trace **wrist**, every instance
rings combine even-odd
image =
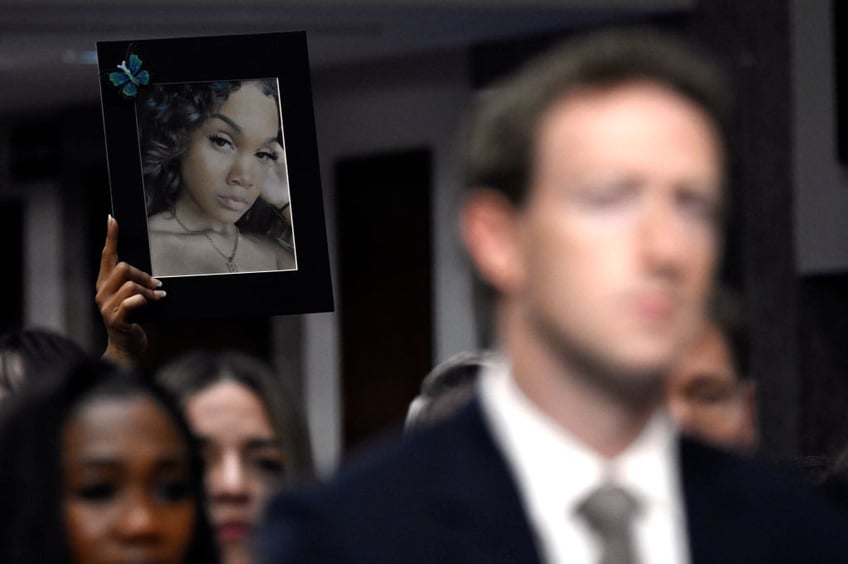
[[[128,366],[136,365],[141,357],[141,351],[132,351],[127,348],[115,345],[110,339],[107,345],[106,349],[103,354],[103,358],[111,361],[117,364]]]

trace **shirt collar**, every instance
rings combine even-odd
[[[540,410],[519,388],[513,379],[507,359],[503,359],[483,372],[481,383],[481,400],[487,419],[513,470],[529,505],[533,507],[545,507],[555,502],[557,511],[575,507],[607,478],[624,487],[643,504],[672,505],[675,499],[677,447],[675,427],[665,410],[658,410],[637,438],[624,452],[610,460],[598,454]]]

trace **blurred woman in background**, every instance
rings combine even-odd
[[[0,417],[0,452],[4,453],[0,473],[0,560],[6,564],[40,563],[151,562],[171,563],[218,562],[217,552],[205,512],[201,462],[196,452],[194,441],[179,410],[167,393],[152,383],[103,361],[84,361],[67,370],[36,379],[8,400]]]
[[[157,380],[178,399],[201,446],[201,451],[206,462],[206,484],[211,520],[223,559],[228,564],[245,564],[258,561],[254,556],[256,535],[267,501],[280,488],[312,477],[312,456],[306,429],[296,403],[283,385],[264,364],[245,354],[234,351],[195,351],[177,359],[159,370]]]

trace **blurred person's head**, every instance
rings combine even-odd
[[[312,464],[308,435],[297,404],[284,385],[265,364],[245,354],[232,351],[194,351],[173,361],[160,370],[157,377],[160,383],[172,392],[182,405],[188,420],[201,445],[201,451],[206,462],[206,484],[212,522],[225,561],[229,564],[253,561],[255,535],[267,501],[280,487],[311,476]]]
[[[414,398],[409,407],[404,427],[408,431],[425,427],[443,420],[460,409],[474,398],[481,371],[495,362],[494,354],[487,351],[457,353],[433,368],[422,381],[420,393]]]
[[[705,325],[696,339],[670,371],[667,386],[667,399],[670,412],[683,431],[693,434],[723,447],[741,451],[753,451],[757,442],[755,385],[741,372],[740,355],[735,351],[729,327],[713,320]]]
[[[660,402],[665,372],[700,325],[719,253],[726,151],[724,132],[726,102],[721,79],[714,67],[680,44],[650,33],[613,31],[574,41],[543,56],[485,94],[471,123],[466,160],[469,191],[463,210],[463,235],[479,273],[497,291],[499,335],[512,355],[513,370],[521,371],[521,362],[554,363],[604,395],[644,403]]]
[[[164,563],[217,562],[217,552],[205,512],[201,464],[190,432],[179,409],[167,393],[145,379],[102,361],[87,360],[34,381],[9,400],[0,416],[0,450],[4,458],[0,468],[0,505],[3,509],[0,527],[0,561],[9,564],[37,562],[41,563],[160,562]]]
[[[57,332],[47,329],[31,328],[10,331],[0,336],[0,402],[6,396],[16,392],[31,377],[60,368],[83,359],[86,355],[82,348],[74,341]]]
[[[723,158],[728,147],[726,131],[730,108],[730,100],[724,78],[719,69],[689,47],[669,37],[645,30],[609,30],[568,41],[533,60],[521,69],[482,93],[472,114],[465,151],[465,184],[471,190],[486,188],[500,192],[515,206],[522,206],[533,193],[541,155],[541,137],[543,123],[548,121],[555,107],[572,97],[609,93],[621,87],[649,84],[665,89],[677,95],[701,112],[713,134],[716,147]],[[722,174],[726,162],[717,163]]]

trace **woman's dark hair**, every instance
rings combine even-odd
[[[86,352],[74,341],[57,332],[47,329],[33,328],[11,331],[0,336],[0,392],[14,393],[32,377],[86,358]]]
[[[182,188],[181,160],[189,148],[192,133],[217,111],[224,102],[247,81],[219,81],[172,84],[153,84],[141,95],[137,107],[146,203],[148,216],[165,211],[173,211],[176,200]],[[278,211],[260,197],[236,224],[242,232],[265,235],[291,249],[291,227]],[[256,81],[266,95],[273,98],[278,108],[280,104],[276,81],[272,79],[260,79]],[[277,132],[277,141],[283,146],[282,131]]]
[[[279,439],[284,458],[284,482],[288,485],[313,478],[313,462],[307,427],[298,403],[292,393],[281,379],[277,378],[268,366],[247,354],[236,351],[208,351],[198,350],[187,353],[164,366],[157,374],[157,379],[162,386],[170,391],[184,406],[193,396],[220,382],[232,381],[243,385],[253,392],[264,407],[271,426]]]
[[[71,553],[62,511],[63,483],[61,457],[63,429],[77,408],[95,398],[131,398],[140,396],[152,399],[168,416],[186,445],[190,457],[191,493],[198,507],[193,537],[186,556],[186,562],[219,562],[217,548],[205,511],[205,496],[203,484],[203,470],[197,447],[179,408],[166,392],[157,385],[134,372],[123,370],[103,360],[87,359],[33,381],[18,394],[14,395],[0,408],[0,451],[3,461],[0,468],[0,562],[7,564],[54,564],[71,562]]]

